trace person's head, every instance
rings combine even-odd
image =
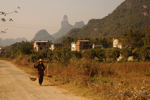
[[[38,62],[40,63],[38,64],[40,64],[44,63],[43,62],[42,58],[41,60],[40,58]]]

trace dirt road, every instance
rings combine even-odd
[[[28,78],[28,74],[27,74],[10,63],[2,60],[0,60],[0,100],[85,100],[84,98],[78,97],[71,94],[65,93],[56,87],[49,85],[48,84],[46,81],[44,81],[42,86],[39,86],[38,81],[39,80],[33,81],[32,81]]]

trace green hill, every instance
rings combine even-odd
[[[118,35],[122,36],[124,31],[129,31],[129,29],[143,31],[150,26],[150,0],[126,0],[118,6],[112,13],[105,17],[101,19],[91,19],[88,23],[88,24],[79,29],[73,29],[66,34],[65,36],[69,36],[74,37],[76,36],[81,37],[86,36],[91,38],[100,37],[118,36]],[[59,38],[59,40],[57,38],[56,42],[57,41],[61,40],[63,38]]]

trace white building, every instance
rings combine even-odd
[[[53,50],[56,48],[62,48],[64,46],[61,44],[51,44],[51,45],[50,49]]]
[[[71,44],[71,51],[76,51],[76,44],[77,43],[73,42]]]
[[[118,39],[113,39],[113,47],[119,48],[122,49],[123,47],[122,43],[120,43]]]

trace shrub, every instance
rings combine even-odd
[[[127,61],[128,57],[132,55],[132,51],[131,48],[126,47],[121,49],[121,55],[124,57],[124,61]]]
[[[91,49],[87,49],[89,50],[85,50],[82,54],[82,58],[83,57],[87,59],[94,59],[95,55],[95,50]]]
[[[141,47],[140,52],[140,56],[142,60],[146,60],[150,59],[150,46],[148,45]]]
[[[106,58],[104,49],[97,48],[96,50],[95,48],[95,57],[96,57],[100,60],[98,61],[103,61],[103,58]]]
[[[110,59],[113,59],[113,61],[116,61],[119,56],[120,52],[121,51],[117,48],[109,48],[107,49],[106,50],[106,57]]]
[[[48,60],[51,61],[53,57],[53,53],[52,50],[48,50],[47,55]]]

